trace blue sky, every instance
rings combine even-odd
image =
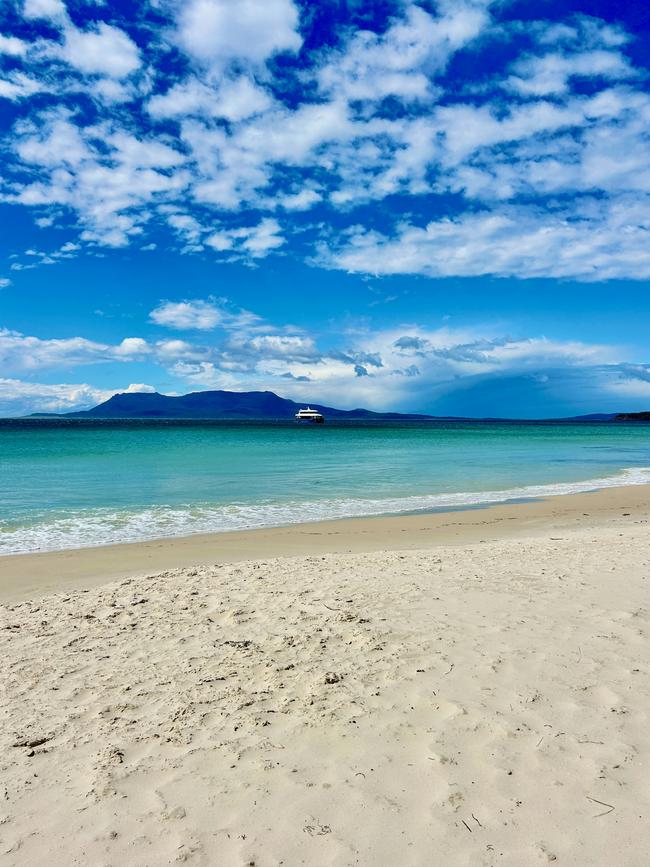
[[[640,3],[365,0],[152,0],[135,3],[92,0],[7,0],[0,6],[0,134],[2,138],[0,286],[0,415],[84,408],[123,390],[270,389],[295,399],[336,405],[474,415],[546,416],[650,408],[648,332],[650,261],[650,15]]]

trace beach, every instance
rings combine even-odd
[[[650,867],[650,3],[500,3],[489,0],[306,1],[302,0],[0,0],[0,90],[3,166],[0,278],[0,867],[625,867]]]
[[[649,849],[647,777],[650,695],[647,666],[650,488],[638,486],[477,510],[345,521],[0,558],[2,675],[6,697],[2,707],[0,864],[152,865],[180,863],[234,865],[530,865],[547,863],[641,867]]]

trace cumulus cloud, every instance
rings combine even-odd
[[[462,403],[462,395],[478,389],[472,400],[486,413],[502,386],[519,390],[521,401],[530,392],[530,414],[544,415],[540,395],[553,392],[558,408],[573,399],[576,407],[588,398],[579,391],[589,381],[591,405],[584,403],[585,411],[607,410],[617,400],[641,401],[650,380],[649,366],[638,363],[624,348],[541,336],[508,336],[502,329],[487,326],[426,328],[418,325],[330,334],[326,350],[314,336],[288,326],[265,322],[251,313],[235,310],[223,300],[163,302],[151,314],[155,324],[197,334],[153,340],[129,336],[115,343],[103,343],[82,338],[45,339],[3,330],[0,334],[0,365],[6,377],[14,377],[0,407],[9,406],[51,411],[97,401],[80,386],[34,387],[29,381],[39,370],[60,371],[92,364],[112,364],[118,381],[129,364],[145,362],[181,391],[196,388],[221,388],[237,390],[272,390],[298,400],[311,399],[337,406],[418,411],[455,411]],[[153,391],[153,386],[134,382],[128,391]],[[207,341],[195,336],[214,330]]]
[[[26,19],[51,19],[56,20],[65,18],[67,14],[65,6],[62,0],[25,0],[23,7],[23,14]]]
[[[5,78],[0,78],[0,98],[4,98],[14,102],[27,98],[43,90],[43,85],[37,80],[19,71],[10,72]]]
[[[21,107],[3,145],[4,180],[0,202],[32,208],[40,222],[54,211],[79,227],[79,240],[88,245],[150,248],[149,231],[165,228],[158,245],[183,243],[182,252],[253,263],[293,246],[315,263],[370,274],[416,273],[431,276],[482,274],[563,276],[574,279],[647,278],[647,201],[650,194],[650,97],[645,86],[647,72],[631,52],[630,37],[621,27],[584,15],[553,21],[517,21],[486,0],[445,0],[434,5],[403,0],[361,26],[353,13],[324,40],[307,7],[288,0],[194,0],[157,3],[161,30],[156,34],[108,3],[91,15],[76,7],[73,22],[61,0],[26,0],[22,13],[28,21],[48,21],[39,38],[26,38],[34,24],[1,35],[0,51],[9,56],[0,80],[0,97]],[[488,47],[495,62],[478,76],[468,58]],[[308,223],[302,215],[319,208],[319,218]],[[360,207],[383,202],[370,216]]]
[[[211,298],[207,300],[198,299],[176,302],[164,301],[150,313],[150,320],[158,325],[179,330],[192,330],[207,331],[218,327],[234,329],[245,329],[256,325],[261,320],[257,315],[248,311],[232,307],[225,299],[217,299]]]
[[[299,211],[308,210],[314,205],[322,200],[322,194],[309,186],[294,193],[290,193],[278,199],[278,205],[283,208],[290,211]]]
[[[546,376],[559,407],[564,402],[567,415],[580,406],[587,412],[613,406],[607,399],[607,385],[616,382],[621,375],[621,350],[611,347],[542,338],[510,338],[496,335],[485,329],[422,329],[410,338],[419,337],[417,364],[405,362],[404,350],[395,346],[401,335],[394,330],[368,332],[359,338],[357,352],[376,353],[383,360],[380,368],[361,363],[350,366],[339,359],[326,356],[317,364],[292,364],[287,382],[278,390],[298,399],[305,393],[296,377],[308,375],[311,391],[321,402],[352,407],[360,405],[379,410],[427,411],[440,414],[452,413],[479,414],[495,414],[497,407],[503,406],[502,389],[506,380],[519,383],[521,407],[512,407],[511,414],[521,411],[521,415],[542,416],[546,413],[540,385]],[[463,393],[476,387],[484,396],[480,411],[478,396],[467,402]],[[264,381],[258,374],[248,379],[261,387]],[[579,392],[590,381],[592,386],[586,395]],[[469,409],[474,399],[477,409]],[[527,393],[529,402],[524,408]],[[261,369],[268,371],[268,364]]]
[[[165,302],[151,312],[150,319],[156,324],[181,330],[193,329],[204,330],[211,330],[223,321],[223,314],[221,309],[213,303],[197,300],[199,301],[173,302]]]
[[[265,0],[264,4],[252,0],[239,0],[234,4],[227,0],[190,0],[179,6],[176,35],[177,42],[189,56],[199,63],[220,66],[232,61],[245,61],[261,63],[277,52],[299,50],[302,41],[298,31],[298,11],[292,0]]]
[[[242,390],[240,380],[238,376],[229,371],[218,368],[214,363],[205,361],[194,363],[179,361],[170,368],[170,373],[183,381],[193,388],[198,387],[206,389]]]
[[[322,246],[320,263],[352,272],[381,275],[420,274],[433,277],[493,275],[503,277],[552,277],[599,280],[630,276],[630,262],[634,263],[634,277],[650,278],[650,219],[645,209],[623,206],[603,207],[602,203],[584,202],[578,215],[561,210],[545,211],[527,206],[467,214],[459,218],[432,221],[422,226],[402,223],[394,236],[388,237],[376,232],[356,230],[337,251]]]
[[[86,339],[82,337],[43,339],[0,327],[0,366],[4,372],[32,371],[49,368],[66,367],[111,361],[131,361],[147,356],[152,350],[143,338],[125,338],[120,343],[112,345]]]
[[[179,339],[163,339],[151,342],[139,337],[126,337],[117,343],[105,343],[78,336],[70,338],[44,338],[0,328],[0,366],[4,372],[31,374],[39,370],[68,369],[81,366],[116,363],[121,366],[144,361],[168,366],[178,360],[189,361],[217,358],[226,363],[237,354],[249,361],[251,352],[250,337],[258,331],[260,318],[247,311],[238,311],[224,307],[215,319],[213,312],[218,309],[207,303],[202,308],[196,301],[188,304],[161,304],[152,320],[158,324],[178,330],[207,330],[217,325],[228,330],[235,335],[228,344],[219,347],[197,344]]]
[[[393,329],[360,332],[351,346],[349,337],[338,336],[342,348],[322,350],[310,335],[269,332],[249,338],[235,333],[202,357],[169,360],[167,372],[192,388],[271,389],[300,400],[312,394],[319,401],[349,408],[360,405],[375,409],[432,410],[438,396],[451,395],[479,381],[496,383],[506,377],[519,378],[522,382],[537,377],[540,383],[548,370],[555,370],[554,381],[561,379],[559,372],[598,371],[603,383],[614,382],[625,366],[625,352],[615,347],[537,337],[510,337],[485,328],[452,329],[448,327],[427,329],[413,327],[406,333]],[[310,393],[305,393],[305,383],[309,383]]]
[[[79,127],[65,108],[46,112],[18,125],[15,146],[16,152],[25,164],[42,173],[41,179],[24,184],[19,192],[7,195],[6,200],[32,206],[62,206],[70,208],[80,214],[85,225],[81,239],[113,246],[125,246],[133,236],[142,233],[134,210],[153,199],[162,201],[179,192],[187,183],[182,170],[169,171],[184,162],[183,156],[171,147],[152,138],[138,137],[116,127],[109,120],[103,126],[86,129]]]
[[[47,384],[21,381],[16,379],[0,378],[0,417],[22,416],[33,413],[56,413],[88,408],[109,398],[113,392],[99,389],[87,384]]]
[[[132,383],[123,391],[126,393],[155,393],[156,389],[154,386],[142,383]]]
[[[285,242],[278,221],[272,218],[264,218],[258,225],[228,230],[221,230],[214,233],[205,239],[205,243],[216,251],[221,252],[231,251],[241,253],[255,259],[264,258],[269,252],[282,246]]]
[[[100,22],[95,28],[85,31],[70,27],[66,30],[64,43],[60,56],[73,66],[85,73],[105,74],[117,78],[123,78],[136,70],[141,65],[138,48],[128,35],[118,28]]]
[[[634,77],[635,73],[625,57],[618,52],[599,50],[595,50],[571,55],[554,53],[538,57],[531,57],[520,60],[513,67],[513,74],[507,79],[507,85],[524,95],[543,96],[550,94],[559,94],[568,90],[570,79],[574,77],[591,78],[602,78],[613,81]]]
[[[28,44],[23,40],[17,37],[11,36],[5,36],[0,33],[0,55],[4,54],[11,56],[19,57],[23,55],[27,52]]]
[[[276,357],[285,358],[289,357],[294,360],[319,360],[322,354],[317,350],[313,339],[301,336],[268,334],[254,337],[249,342],[250,348],[258,355],[265,360]]]
[[[343,50],[336,52],[320,70],[318,76],[320,88],[323,92],[352,100],[380,100],[389,96],[396,96],[408,102],[415,100],[428,100],[437,94],[432,84],[432,75],[443,70],[451,56],[479,34],[488,21],[487,3],[464,2],[440,3],[441,15],[435,17],[416,4],[407,4],[404,16],[395,20],[384,34],[363,30],[355,33]]]
[[[107,400],[113,395],[122,391],[131,392],[155,392],[155,387],[144,384],[131,384],[125,389],[102,389],[86,384],[49,384],[23,381],[15,379],[0,378],[0,416],[7,417],[22,416],[34,413],[61,413],[87,409]]]
[[[165,93],[153,96],[147,104],[148,111],[154,118],[182,118],[195,116],[213,118],[221,118],[235,122],[244,120],[252,115],[261,113],[271,106],[272,100],[266,91],[257,85],[247,76],[241,75],[234,78],[221,79],[217,85],[205,83],[194,77],[174,85]]]

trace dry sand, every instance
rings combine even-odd
[[[648,490],[591,494],[590,509],[555,500],[544,521],[520,505],[516,531],[503,532],[502,510],[461,514],[483,522],[480,541],[420,532],[420,550],[398,550],[404,538],[382,531],[385,551],[332,553],[196,566],[43,596],[11,603],[1,609],[0,662],[5,695],[0,712],[0,864],[15,865],[270,865],[512,865],[558,864],[645,867],[650,849],[648,618],[650,555]],[[458,516],[436,516],[453,524]]]

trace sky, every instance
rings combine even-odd
[[[0,415],[69,411],[92,406],[119,391],[269,390],[296,400],[337,406],[475,416],[543,417],[650,409],[650,10],[641,2],[418,0],[0,0]]]

